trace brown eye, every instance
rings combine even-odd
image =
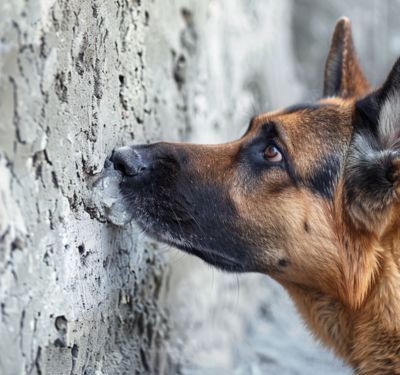
[[[267,160],[271,162],[280,162],[282,159],[282,155],[278,148],[276,146],[272,145],[271,145],[267,147],[264,152],[264,155]]]

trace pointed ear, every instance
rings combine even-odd
[[[400,133],[400,57],[394,65],[383,85],[377,90],[371,93],[362,99],[356,102],[356,116],[358,128],[363,128],[374,134],[376,141],[381,149],[394,149],[399,151]]]
[[[370,90],[370,85],[366,79],[358,62],[354,46],[350,22],[348,18],[344,17],[337,21],[331,42],[330,48],[325,66],[323,97],[338,96],[344,98],[359,97],[364,95]]]
[[[354,115],[355,125],[353,139],[349,149],[345,170],[345,192],[346,206],[353,221],[360,227],[379,235],[383,233],[391,218],[390,212],[394,205],[400,203],[400,58],[395,64],[382,87],[356,102]]]

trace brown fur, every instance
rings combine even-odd
[[[396,147],[381,145],[372,128],[377,120],[370,114],[397,90],[396,69],[380,91],[369,94],[371,89],[362,72],[354,51],[349,20],[340,19],[335,29],[325,71],[325,98],[314,104],[262,114],[253,118],[245,135],[237,141],[221,145],[201,145],[160,143],[114,154],[114,164],[128,176],[123,191],[135,207],[136,219],[148,232],[161,240],[175,245],[227,270],[263,272],[281,283],[287,290],[310,329],[319,340],[331,348],[360,374],[400,374],[400,266],[399,199],[400,164]],[[257,144],[271,138],[284,151],[286,167],[264,167],[258,157]],[[147,178],[142,170],[168,170],[162,175],[149,175],[144,190],[140,190],[140,178]],[[378,173],[383,185],[377,182],[374,190],[369,190],[369,180],[373,184]],[[354,152],[357,133],[360,152]],[[150,158],[151,169],[143,160]]]
[[[337,23],[333,34],[330,51],[329,50],[328,60],[335,60],[334,63],[340,66],[339,72],[335,72],[328,63],[326,66],[325,73],[324,96],[338,95],[344,98],[362,96],[370,89],[370,86],[364,75],[356,57],[352,35],[350,22],[347,18],[343,17]],[[339,90],[337,90],[335,86],[331,84],[332,81],[338,73],[340,74],[340,85],[338,86]]]

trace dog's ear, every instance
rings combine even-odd
[[[363,73],[358,61],[355,50],[352,35],[351,25],[348,18],[343,17],[337,21],[333,34],[330,48],[325,66],[323,97],[338,96],[344,98],[359,97],[369,92],[370,86]]]
[[[350,216],[358,226],[379,235],[383,233],[391,218],[391,209],[399,202],[400,194],[400,58],[395,64],[382,87],[356,102],[354,119],[355,127],[353,138],[350,146],[345,168],[345,206],[349,210]]]

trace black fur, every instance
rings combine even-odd
[[[379,124],[378,124],[380,112],[383,106],[393,93],[400,93],[400,57],[394,65],[387,79],[380,89],[377,90],[356,102],[355,121],[355,125],[356,131],[368,131],[376,137],[378,136],[378,130]],[[400,111],[399,107],[398,111]]]
[[[346,206],[353,220],[370,230],[374,230],[379,224],[383,215],[396,198],[395,189],[396,183],[395,179],[396,172],[393,161],[400,158],[397,139],[398,135],[398,124],[389,124],[394,127],[384,129],[385,124],[378,123],[382,121],[388,121],[388,119],[381,119],[382,110],[386,104],[393,105],[390,101],[393,95],[400,95],[400,58],[396,63],[383,86],[356,103],[354,121],[354,131],[346,162],[344,183]],[[396,113],[400,108],[385,108]],[[385,134],[389,132],[396,132],[393,134]],[[389,143],[386,138],[392,139]]]
[[[340,160],[337,155],[331,154],[322,160],[318,162],[317,166],[312,174],[306,178],[304,182],[306,186],[310,188],[314,192],[318,194],[327,199],[332,199],[333,195],[334,188],[338,179],[340,166]]]
[[[392,198],[392,188],[393,184],[390,179],[392,167],[392,161],[397,155],[389,150],[382,150],[377,139],[373,133],[364,132],[356,133],[352,142],[347,160],[345,174],[345,185],[346,199],[350,206],[358,205],[358,208],[363,211],[368,215],[370,210],[377,211],[383,210]]]

